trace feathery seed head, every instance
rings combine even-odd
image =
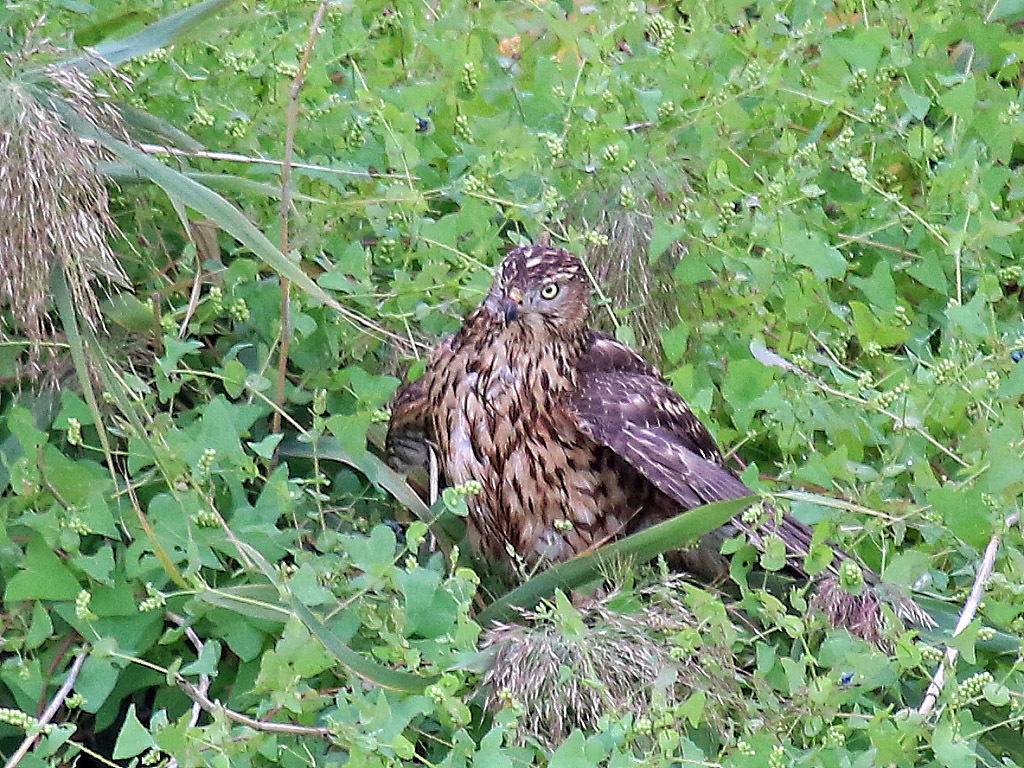
[[[95,286],[99,277],[108,282],[127,282],[107,240],[118,231],[109,214],[107,189],[97,171],[97,163],[105,156],[97,146],[82,142],[69,123],[72,114],[91,126],[124,136],[117,111],[100,97],[88,76],[73,67],[54,65],[44,68],[41,78],[17,71],[22,58],[7,56],[0,68],[0,310],[8,311],[14,323],[32,342],[40,342],[51,330],[47,315],[51,271],[58,267],[64,270],[77,308],[92,328],[100,322]]]

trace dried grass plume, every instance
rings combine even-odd
[[[33,357],[38,353],[38,343],[50,334],[49,303],[51,272],[59,266],[64,272],[79,313],[94,328],[101,322],[96,291],[97,283],[128,282],[108,242],[119,233],[109,213],[108,191],[96,168],[103,155],[97,146],[83,143],[55,106],[62,103],[89,125],[124,136],[118,111],[97,94],[94,84],[81,70],[55,64],[33,72],[22,68],[27,52],[16,57],[8,56],[0,63],[0,310],[33,344]]]
[[[699,691],[705,698],[703,722],[719,732],[729,731],[730,714],[741,707],[740,672],[735,666],[726,636],[732,631],[720,602],[720,620],[702,622],[686,603],[682,578],[674,575],[632,594],[630,610],[624,610],[617,592],[578,608],[578,620],[568,629],[557,607],[524,613],[525,624],[496,624],[486,632],[482,645],[497,649],[483,680],[487,708],[493,712],[509,705],[519,709],[518,734],[521,742],[535,741],[552,750],[574,730],[596,731],[603,716],[619,718],[631,712],[636,717],[652,718],[657,713],[668,713]]]

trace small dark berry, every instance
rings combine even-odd
[[[1024,350],[1018,349],[1012,351],[1010,355],[1011,359],[1016,363],[1021,361],[1024,357]]]

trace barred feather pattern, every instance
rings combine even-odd
[[[479,482],[483,490],[468,500],[470,541],[486,556],[507,564],[517,560],[536,567],[588,553],[603,543],[707,503],[751,495],[750,489],[727,467],[711,434],[654,367],[621,343],[587,328],[588,283],[581,262],[566,251],[542,245],[513,249],[501,263],[485,301],[468,315],[459,331],[436,346],[420,379],[401,387],[394,398],[387,442],[388,459],[397,468],[424,460],[427,442],[435,445],[447,483]],[[708,535],[692,550],[673,554],[673,562],[709,580],[725,576],[728,565],[719,550],[722,541],[741,532],[759,550],[769,535],[778,535],[786,545],[790,569],[802,575],[811,540],[811,529],[791,516],[772,509],[762,523],[746,523],[740,516]],[[876,644],[881,613],[863,601],[844,601],[837,586],[819,604],[828,617]],[[901,618],[927,624],[931,621],[910,599],[897,595],[890,599]],[[837,549],[828,577],[848,556]],[[878,585],[878,576],[865,569],[865,583]],[[874,613],[874,625],[864,617]]]

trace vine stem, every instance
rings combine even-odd
[[[83,650],[76,655],[70,667],[66,678],[41,716],[38,721],[40,728],[50,723],[65,700],[75,683],[85,660],[88,655],[87,651]],[[14,768],[33,746],[39,737],[40,732],[27,735],[21,744],[4,765],[4,768]]]
[[[292,80],[286,112],[286,127],[285,144],[281,170],[281,181],[279,241],[279,250],[287,258],[289,254],[289,215],[291,204],[291,175],[298,110],[298,97],[304,82],[306,69],[330,0],[321,0],[312,20],[305,48],[297,72]],[[281,292],[280,306],[281,326],[275,394],[276,409],[272,419],[272,431],[277,434],[281,428],[280,410],[283,405],[288,355],[292,333],[290,325],[290,281],[282,275],[280,284]]]

